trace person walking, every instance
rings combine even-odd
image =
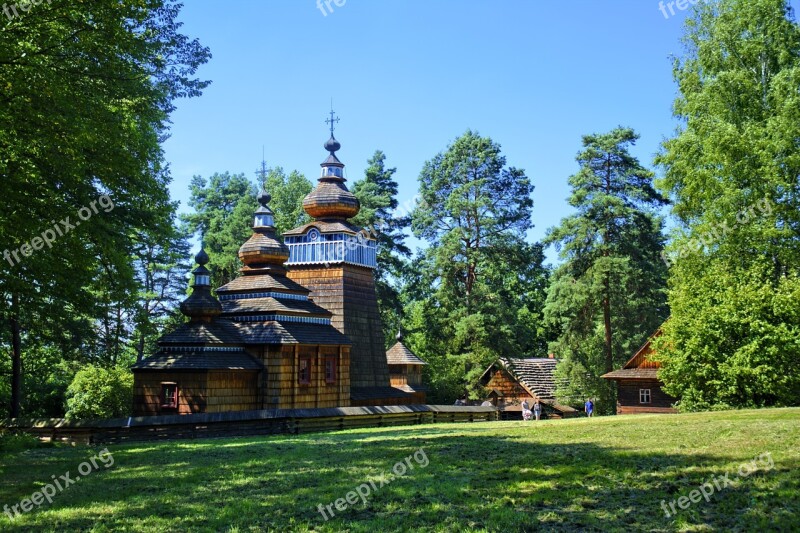
[[[542,410],[542,406],[541,402],[537,398],[533,406],[533,411],[536,421],[539,421],[541,416]]]
[[[530,420],[531,416],[531,413],[529,404],[527,400],[528,399],[524,399],[521,404],[522,414],[523,420]]]
[[[585,410],[587,414],[587,417],[592,417],[593,415],[593,411],[594,405],[591,399],[587,399],[585,403]]]

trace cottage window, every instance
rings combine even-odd
[[[176,383],[170,383],[161,383],[161,392],[160,396],[161,400],[161,408],[176,409],[178,406],[178,387]]]
[[[337,373],[337,362],[336,357],[332,356],[325,357],[325,383],[330,384],[336,383]]]
[[[639,391],[640,399],[640,403],[643,404],[647,404],[651,403],[651,390],[649,389],[640,389]]]
[[[307,357],[302,357],[299,359],[298,378],[298,383],[301,385],[309,385],[311,382],[311,358]]]

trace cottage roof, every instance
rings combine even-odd
[[[627,362],[622,369],[616,370],[600,376],[605,379],[618,380],[657,380],[657,373],[661,365],[658,361],[654,361],[649,357],[653,351],[651,345],[652,341],[663,333],[660,327],[654,334],[650,336],[647,340]]]
[[[657,376],[658,368],[631,368],[629,369],[621,369],[607,373],[601,376],[606,379],[631,380],[655,380],[659,378]]]
[[[508,358],[502,357],[484,372],[482,378],[498,365],[507,371],[525,387],[532,396],[536,396],[542,400],[554,400],[557,382],[554,373],[558,360],[551,358]]]
[[[427,365],[427,363],[418,357],[402,343],[403,337],[401,332],[396,336],[397,342],[386,352],[388,365]]]

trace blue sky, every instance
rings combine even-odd
[[[386,152],[388,165],[396,167],[400,203],[410,201],[417,192],[417,178],[424,163],[469,128],[500,143],[509,165],[524,169],[535,185],[532,239],[539,240],[548,229],[569,213],[567,178],[577,170],[575,158],[583,134],[608,131],[618,125],[631,126],[642,136],[634,152],[648,167],[662,140],[673,133],[677,124],[670,112],[676,89],[671,74],[671,55],[681,54],[682,25],[689,12],[678,9],[666,19],[655,0],[595,1],[347,0],[324,15],[313,0],[186,0],[181,17],[184,32],[210,47],[214,58],[199,71],[200,77],[214,81],[201,98],[179,101],[165,150],[173,175],[171,192],[185,211],[190,177],[225,171],[247,173],[253,180],[265,146],[267,164],[297,170],[316,181],[328,134],[325,122],[332,98],[340,121],[336,133],[350,184],[362,176],[367,160],[377,148]]]

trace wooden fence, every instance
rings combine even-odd
[[[278,434],[297,434],[356,428],[381,427],[451,422],[498,421],[498,412],[494,407],[418,405],[386,406],[244,411],[182,415],[138,417],[118,419],[72,422],[61,419],[10,419],[0,422],[0,429],[11,431],[23,431],[45,440],[89,444],[132,442],[168,439],[185,439]]]

